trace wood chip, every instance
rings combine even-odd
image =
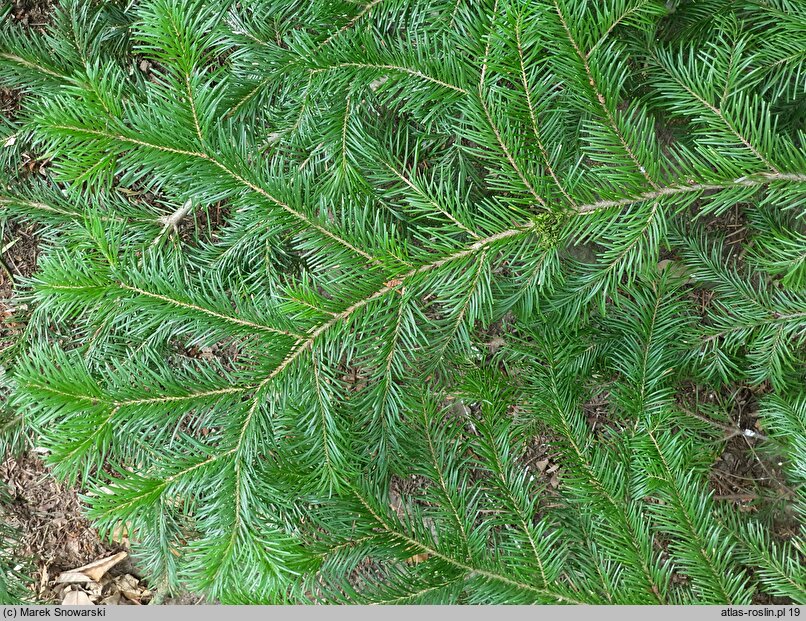
[[[120,605],[122,596],[120,592],[117,591],[101,600],[101,604],[106,605]]]
[[[92,606],[94,605],[87,594],[79,590],[70,590],[65,594],[61,603],[62,605],[83,606]]]
[[[140,586],[139,580],[130,574],[126,574],[116,578],[115,583],[121,594],[130,601],[136,604],[140,604],[143,597],[149,593],[144,588]]]
[[[87,565],[64,572],[56,579],[56,583],[75,583],[100,582],[105,573],[129,555],[125,552],[122,552],[104,559],[97,560]]]

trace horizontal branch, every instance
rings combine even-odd
[[[16,55],[8,53],[0,53],[0,58],[4,59],[24,67],[50,76],[65,81],[72,81],[69,77],[54,71]]]
[[[99,396],[79,394],[67,392],[42,384],[32,382],[27,384],[25,388],[32,388],[52,394],[61,396],[95,405],[102,403],[110,407],[117,409],[124,407],[138,405],[160,404],[173,402],[190,401],[200,398],[230,394],[246,393],[256,388],[258,384],[241,386],[228,386],[223,388],[178,395],[165,395],[139,399],[121,400],[109,400]]]
[[[780,171],[742,134],[738,130],[725,115],[722,110],[705,99],[681,80],[672,72],[667,70],[666,73],[674,82],[684,90],[701,105],[717,117],[738,140],[746,148],[760,161],[777,175]],[[663,63],[659,63],[665,69]]]
[[[260,383],[236,387],[230,387],[213,391],[173,397],[155,397],[142,400],[114,402],[118,406],[135,405],[139,403],[157,403],[162,400],[169,401],[191,400],[200,397],[239,392],[243,393],[254,392],[253,409],[257,404],[257,396],[261,389],[278,376],[311,347],[318,338],[332,328],[349,318],[372,302],[404,286],[411,278],[437,269],[451,262],[471,256],[488,248],[495,243],[533,232],[536,227],[534,222],[530,221],[475,241],[463,249],[441,257],[390,279],[385,285],[367,296],[355,302],[340,312],[333,312],[328,320],[310,329],[306,335],[298,335],[288,332],[286,336],[294,337],[298,340],[282,361]],[[737,179],[732,182],[719,185],[694,184],[689,186],[675,186],[622,199],[597,202],[579,206],[580,213],[590,213],[596,210],[628,205],[686,192],[723,189],[734,186],[761,185],[781,180],[800,182],[806,182],[806,175],[780,173],[759,175],[752,178]],[[85,397],[84,400],[92,400],[96,397]],[[248,425],[251,413],[244,424]]]
[[[127,509],[138,504],[142,501],[143,496],[155,494],[155,492],[160,494],[173,482],[190,473],[228,456],[234,452],[234,448],[222,453],[215,454],[201,461],[171,475],[165,478],[152,490],[142,496],[135,497],[124,503],[117,503],[105,512],[95,514],[93,519],[100,520],[115,515],[119,515]],[[114,482],[111,487],[114,489]]]
[[[641,202],[656,200],[662,197],[695,192],[714,191],[729,189],[735,187],[750,187],[761,186],[780,181],[786,181],[800,183],[806,183],[806,174],[792,173],[762,173],[755,175],[743,177],[717,184],[694,184],[665,187],[643,193],[636,196],[610,200],[603,200],[579,206],[575,209],[578,213],[583,214],[614,207],[622,207]]]
[[[247,426],[257,404],[257,397],[261,389],[278,376],[311,347],[320,336],[372,302],[404,286],[411,278],[437,269],[449,263],[475,254],[498,242],[535,231],[535,223],[530,221],[475,241],[463,249],[440,257],[388,280],[386,284],[366,297],[356,301],[340,312],[332,313],[328,320],[310,329],[306,335],[278,331],[298,340],[282,361],[260,383],[242,386],[232,386],[216,390],[179,396],[155,397],[140,400],[114,401],[110,405],[119,406],[166,402],[187,401],[202,397],[236,393],[254,392],[252,411],[245,421]],[[694,184],[687,186],[674,186],[621,199],[600,201],[579,206],[578,211],[583,214],[603,209],[628,205],[682,193],[724,189],[736,186],[759,186],[777,181],[806,182],[806,174],[767,173],[751,177],[738,179],[722,184]],[[261,324],[254,324],[186,304],[184,305],[229,321],[233,321],[257,328]],[[97,401],[98,397],[73,395],[68,393],[59,393],[66,396],[87,401]],[[61,286],[53,285],[54,289],[82,289],[86,287]],[[166,300],[181,306],[185,304],[166,298]],[[45,390],[58,391],[41,386]],[[263,325],[264,329],[274,329]]]
[[[727,329],[713,333],[703,339],[703,343],[710,342],[725,337],[726,335],[747,330],[752,330],[759,327],[772,324],[783,324],[795,320],[802,320],[806,319],[806,311],[787,314],[776,314],[775,311],[767,309],[769,313],[769,317],[760,321],[747,322],[737,326],[733,326]],[[781,326],[779,330],[784,329]]]
[[[351,28],[374,8],[378,4],[383,0],[371,0],[360,12],[339,30],[329,36],[316,48],[315,53],[318,52],[340,35]]]
[[[521,226],[509,229],[477,241],[465,249],[443,257],[437,260],[413,269],[390,280],[388,284],[336,314],[328,321],[309,331],[308,337],[291,352],[286,358],[271,374],[265,381],[272,379],[303,353],[322,334],[335,325],[348,318],[354,313],[373,301],[401,287],[407,279],[436,269],[448,263],[474,254],[486,248],[493,243],[519,235],[526,234],[536,226],[531,222]]]
[[[260,324],[217,312],[200,306],[163,295],[155,293],[123,283],[117,283],[121,289],[132,292],[145,297],[158,300],[170,305],[190,310],[236,325],[252,328],[256,330],[263,331],[299,339],[304,338],[303,335],[272,327],[264,324]]]
[[[767,441],[769,438],[765,435],[752,429],[743,429],[737,425],[734,427],[720,423],[700,414],[683,407],[678,404],[678,410],[688,416],[699,420],[711,426],[721,430],[725,433],[723,440],[727,440],[737,436],[742,436]]]
[[[234,115],[243,105],[254,97],[259,91],[262,88],[272,81],[273,76],[268,76],[259,82],[249,91],[232,106],[229,109],[225,115],[225,118]]]
[[[391,537],[410,546],[431,557],[438,559],[464,572],[467,577],[478,576],[561,602],[579,604],[586,603],[547,589],[536,587],[531,584],[520,582],[510,577],[487,570],[474,567],[447,555],[393,528],[371,506],[361,494],[353,489],[353,493],[357,499],[369,513],[377,524]]]
[[[303,213],[295,209],[261,187],[251,182],[210,155],[201,151],[192,151],[160,145],[118,134],[76,126],[52,125],[54,129],[86,134],[155,150],[161,152],[174,154],[198,159],[208,162],[250,190],[262,196],[314,230],[340,244],[374,264],[381,265],[381,261],[316,223]]]
[[[310,70],[312,74],[320,73],[341,68],[347,68],[370,69],[395,71],[407,74],[424,80],[463,94],[468,94],[467,90],[454,84],[448,83],[423,73],[421,71],[402,66],[389,64],[355,63],[340,63],[328,67],[324,67]]]
[[[40,202],[16,198],[8,195],[0,195],[0,205],[20,205],[37,210],[73,218],[80,219],[84,217],[83,213],[66,210],[62,210]]]
[[[475,232],[467,227],[449,212],[442,207],[432,198],[428,195],[410,179],[400,171],[385,161],[381,162],[400,180],[410,189],[431,205],[437,211],[446,217],[457,227],[475,239],[480,239],[480,236]]]

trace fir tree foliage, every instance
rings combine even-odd
[[[769,501],[763,485],[751,509],[716,497],[708,473],[728,442],[738,438],[781,463],[788,515],[804,517],[806,303],[804,105],[806,98],[806,11],[794,0],[544,0],[424,1],[146,0],[125,3],[64,0],[45,33],[23,31],[8,17],[1,29],[0,82],[22,92],[23,109],[4,124],[3,215],[40,221],[54,239],[24,290],[33,307],[24,342],[7,357],[12,409],[61,477],[84,485],[89,514],[105,535],[124,523],[151,581],[203,591],[225,602],[746,604],[756,601],[806,601],[803,533],[796,518],[785,536],[756,511]],[[739,386],[758,394],[756,429],[740,427],[730,405],[690,397]],[[535,437],[549,441],[559,470],[551,481],[526,459]],[[19,174],[22,152],[48,161],[45,180]],[[592,426],[585,405],[604,394],[607,422]],[[743,218],[739,233],[723,225],[736,212]]]

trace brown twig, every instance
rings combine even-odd
[[[740,435],[746,439],[753,438],[765,441],[770,439],[765,434],[749,429],[743,429],[738,426],[725,425],[702,415],[682,407],[678,406],[679,410],[683,413],[724,431],[727,435],[723,439],[727,440]]]

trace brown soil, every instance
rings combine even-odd
[[[101,542],[96,532],[82,516],[81,504],[76,489],[58,483],[48,472],[39,456],[34,451],[15,457],[6,455],[0,465],[0,480],[4,484],[9,498],[0,509],[0,519],[17,530],[20,536],[19,555],[32,564],[34,582],[28,586],[36,600],[52,603],[62,600],[54,588],[53,580],[62,571],[79,567],[118,551],[120,546],[109,546]],[[28,307],[15,296],[19,280],[30,276],[35,272],[39,251],[35,226],[8,219],[0,242],[0,249],[7,248],[0,258],[0,356],[12,346],[20,335],[27,319]],[[132,573],[125,563],[115,568],[116,572]]]
[[[794,491],[789,486],[783,471],[784,459],[771,449],[769,442],[758,438],[737,434],[727,441],[722,452],[713,465],[710,480],[717,501],[734,503],[741,506],[744,510],[758,514],[759,518],[768,522],[774,535],[782,539],[787,539],[797,534],[798,528],[797,520],[793,510]],[[731,419],[729,426],[752,431],[761,434],[765,431],[757,421],[758,398],[763,389],[752,390],[740,385],[718,398],[725,400]]]
[[[0,356],[15,343],[21,333],[27,319],[28,310],[26,305],[19,302],[13,298],[15,280],[31,275],[35,269],[38,253],[37,240],[30,228],[21,227],[8,221],[4,234],[0,239],[0,250],[14,243],[5,253],[0,254]]]
[[[0,114],[8,119],[13,119],[19,109],[20,101],[20,96],[19,92],[12,89],[0,88]]]
[[[10,15],[14,20],[24,26],[35,29],[40,30],[45,26],[50,23],[50,17],[55,3],[50,0],[15,0],[12,4]]]
[[[27,277],[33,274],[36,268],[37,260],[39,254],[38,239],[35,227],[31,224],[22,224],[13,220],[8,220],[0,242],[0,249],[7,248],[0,258],[3,262],[3,266],[0,266],[0,300],[11,301],[15,280]]]
[[[6,484],[11,501],[3,508],[6,521],[21,532],[21,556],[33,560],[35,572],[32,588],[38,599],[47,602],[59,601],[53,591],[53,581],[60,572],[82,566],[120,551],[120,546],[108,545],[101,542],[97,533],[81,515],[81,504],[75,489],[60,484],[49,474],[42,461],[33,452],[16,458],[7,457],[0,467],[0,477]],[[131,568],[124,563],[112,569],[112,574],[131,573]]]

